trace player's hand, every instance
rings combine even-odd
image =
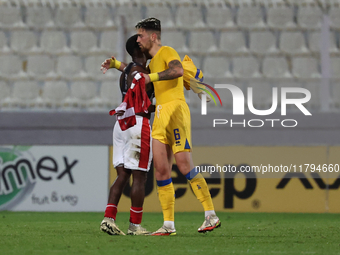
[[[113,59],[114,62],[115,58],[113,56],[109,59],[106,59],[101,65],[101,70],[103,73],[104,74],[105,74],[107,70],[111,68],[110,65],[110,64]]]
[[[150,76],[147,74],[143,74],[143,75],[145,79],[145,84],[149,84],[150,82]]]

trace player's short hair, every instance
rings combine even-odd
[[[132,58],[133,57],[135,50],[140,51],[141,51],[141,50],[137,42],[138,35],[136,34],[132,36],[127,40],[126,45],[126,50],[129,54]]]
[[[149,17],[151,18],[147,18],[140,21],[136,24],[135,28],[138,29],[142,28],[146,30],[161,31],[161,24],[160,20],[157,19],[153,17]]]

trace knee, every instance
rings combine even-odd
[[[133,175],[133,185],[145,185],[147,178],[147,173],[145,172],[146,173]]]
[[[170,178],[171,177],[171,173],[172,172],[168,171],[168,169],[159,169],[157,170],[156,168],[155,174],[156,180],[165,180]]]
[[[117,174],[117,180],[121,181],[122,182],[127,182],[129,180],[130,176],[130,174],[125,172],[121,172]]]
[[[190,164],[190,162],[180,161],[182,162],[176,162],[177,164],[177,166],[180,171],[183,175],[185,175],[191,171],[192,170]]]

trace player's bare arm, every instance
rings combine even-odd
[[[142,73],[148,74],[149,72],[145,69],[140,66],[134,66],[131,70],[127,78],[127,83],[130,88],[130,84],[131,85],[133,79],[136,74],[141,72]]]
[[[171,80],[183,76],[183,68],[181,62],[178,60],[173,60],[168,64],[169,68],[159,73],[159,80]]]
[[[159,73],[158,74],[157,80],[170,80],[178,78],[183,76],[183,68],[181,62],[178,60],[173,60],[168,64],[169,68]],[[145,82],[148,83],[152,80],[152,81],[156,81],[150,78],[150,75],[145,75]]]

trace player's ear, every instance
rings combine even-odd
[[[154,31],[151,35],[152,40],[154,43],[157,39],[158,38],[156,33]]]

